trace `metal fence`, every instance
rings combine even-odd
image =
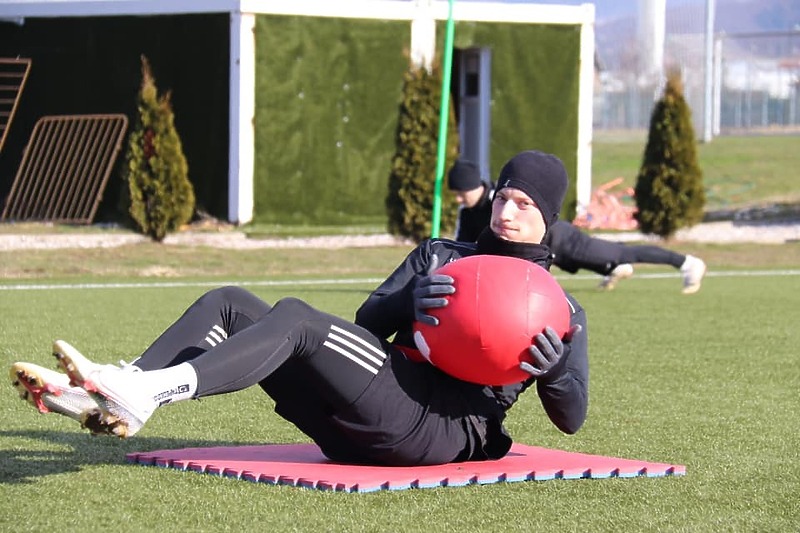
[[[119,114],[103,115],[81,115],[47,116],[40,118],[35,125],[1,216],[0,221],[41,221],[91,224],[102,196],[107,181],[121,148],[128,123],[127,116]]]
[[[706,106],[711,105],[711,122],[714,135],[739,134],[773,134],[800,133],[800,31],[787,32],[716,35],[713,61],[706,61],[702,34],[680,34],[667,36],[665,57],[676,58],[683,75],[685,97],[691,109],[696,130],[703,133],[706,124]],[[594,110],[594,125],[596,129],[647,129],[654,104],[661,94],[663,80],[649,81],[634,69],[619,68],[600,73],[595,89]],[[712,95],[708,93],[705,85],[707,64],[712,64]]]
[[[715,133],[748,131],[769,132],[800,132],[800,31],[794,32],[729,35],[717,37],[715,77],[721,79],[716,103],[715,116],[717,116]]]
[[[0,152],[2,150],[16,112],[20,97],[22,93],[31,68],[31,60],[28,58],[0,58]]]

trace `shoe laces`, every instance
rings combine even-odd
[[[119,365],[121,369],[122,370],[128,372],[142,372],[142,369],[132,363],[128,363],[125,361],[121,359],[120,361],[119,359]]]

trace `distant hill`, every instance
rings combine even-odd
[[[785,31],[793,29],[800,29],[800,0],[716,0],[716,30],[730,33],[770,31]],[[633,28],[638,6],[638,0],[502,0],[514,3],[562,4],[575,5],[586,3],[594,3],[598,30],[611,30],[619,25],[624,28]],[[666,0],[668,15],[673,21],[688,20],[703,22],[706,0]]]

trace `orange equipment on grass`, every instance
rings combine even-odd
[[[626,187],[616,191],[612,190],[623,182],[623,178],[619,177],[598,187],[593,191],[589,205],[583,213],[579,213],[572,223],[580,228],[591,229],[632,230],[637,228],[638,224],[634,217],[637,208],[624,203],[626,199],[630,200],[634,193],[633,187]]]

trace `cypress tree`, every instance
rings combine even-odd
[[[159,97],[147,58],[142,56],[142,81],[137,101],[138,115],[136,125],[129,138],[123,175],[127,187],[123,187],[123,201],[128,213],[140,232],[161,243],[167,234],[176,230],[191,220],[195,206],[194,188],[188,178],[188,165],[184,155],[180,138],[175,127],[170,91]]]
[[[396,150],[392,160],[391,173],[389,179],[389,190],[385,203],[388,215],[388,231],[392,234],[410,238],[418,242],[431,236],[433,200],[435,185],[440,114],[442,77],[438,67],[434,67],[430,72],[424,67],[412,68],[405,73],[402,102],[399,107],[399,116],[395,139]],[[454,198],[442,185],[440,228],[443,235],[454,230],[457,211],[457,205]],[[445,174],[457,158],[459,139],[451,101],[448,122]]]
[[[679,70],[673,70],[668,75],[663,95],[655,105],[651,118],[648,138],[641,167],[635,184],[636,219],[642,232],[669,239],[679,228],[692,226],[702,221],[705,199],[701,169],[698,163],[695,137],[690,109],[683,95],[683,89]]]

